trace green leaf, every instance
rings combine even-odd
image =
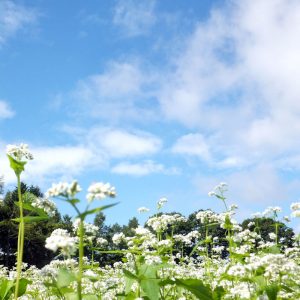
[[[271,285],[266,286],[265,290],[269,300],[275,300],[277,299],[277,295],[279,291],[279,289],[278,285],[273,284]]]
[[[30,203],[26,203],[26,202],[22,204],[23,208],[23,209],[34,212],[40,216],[47,217],[48,217],[48,216],[44,210],[43,209],[32,206]],[[20,207],[20,206],[19,202],[15,202],[16,206]]]
[[[216,300],[221,300],[223,297],[225,293],[225,291],[223,287],[219,286],[217,287],[213,290],[213,299]]]
[[[94,214],[106,209],[114,206],[118,204],[120,202],[116,203],[115,203],[99,207],[89,210],[83,213],[78,215],[78,217],[82,219],[83,221],[87,215]]]
[[[131,279],[138,280],[138,277],[136,275],[129,271],[125,269],[123,269],[124,274],[126,277]]]
[[[74,293],[68,293],[64,295],[66,300],[79,300],[77,293],[73,292]]]
[[[197,279],[188,279],[178,280],[179,279],[175,280],[176,285],[182,287],[186,289],[195,295],[198,299],[205,300],[212,300],[213,298],[212,292],[210,288],[204,285],[202,281]]]
[[[25,170],[24,167],[27,162],[25,161],[18,161],[11,157],[12,156],[7,155],[8,158],[10,163],[10,167],[15,171],[16,175],[20,175],[22,172],[23,171]]]
[[[25,294],[27,287],[28,283],[30,283],[32,282],[24,278],[21,278],[19,282],[19,284],[18,297],[19,297]]]
[[[67,199],[66,201],[69,203],[74,205],[80,202],[80,200],[78,199],[73,198],[75,199]]]
[[[13,281],[5,279],[2,279],[0,282],[0,298],[1,300],[8,299],[11,293],[12,293],[12,289],[14,285]]]
[[[131,289],[133,284],[137,281],[136,280],[132,278],[130,278],[126,276],[125,281],[125,291],[126,295],[132,291],[132,289]]]
[[[146,278],[148,279],[142,280],[140,284],[142,289],[145,293],[147,297],[151,300],[155,300],[159,299],[159,292],[160,288],[159,283],[159,279],[152,279]]]
[[[66,269],[60,269],[58,273],[57,280],[57,287],[59,288],[66,287],[72,282],[76,280],[76,276],[71,272]]]
[[[47,216],[26,216],[24,217],[23,218],[24,222],[27,223],[37,222],[43,220],[49,219],[49,217]],[[16,218],[12,219],[12,220],[16,222],[20,222],[20,218]]]

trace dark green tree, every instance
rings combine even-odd
[[[45,248],[45,241],[52,231],[58,228],[70,229],[70,224],[66,223],[67,219],[63,220],[57,210],[54,216],[46,220],[33,223],[26,223],[25,230],[24,253],[24,261],[30,265],[36,265],[37,267],[41,267],[50,262],[54,258],[55,254]],[[0,248],[3,252],[0,258],[0,263],[10,268],[14,266],[16,259],[15,255],[17,248],[18,227],[16,222],[11,220],[19,217],[19,210],[15,203],[16,203],[18,198],[17,191],[17,187],[12,191],[7,192],[1,205],[0,206],[0,232],[1,236],[0,243]],[[43,195],[38,187],[34,186],[28,186],[22,182],[21,187],[21,191],[23,195],[26,193],[30,193],[37,197],[43,197]],[[25,215],[27,215],[31,212],[25,210]]]

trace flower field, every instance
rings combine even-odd
[[[121,232],[112,237],[113,244],[121,246],[117,250],[108,246],[108,241],[102,238],[96,238],[98,227],[86,222],[86,217],[110,208],[118,203],[102,202],[106,198],[114,198],[117,194],[115,188],[107,183],[95,182],[88,188],[86,199],[79,200],[76,195],[82,190],[77,182],[53,184],[43,198],[25,197],[20,192],[20,179],[26,163],[33,158],[26,145],[9,145],[6,151],[12,168],[16,174],[19,190],[19,200],[16,204],[20,211],[20,217],[14,220],[18,225],[19,230],[18,241],[17,264],[15,270],[0,266],[0,299],[50,299],[70,299],[101,300],[122,299],[132,300],[181,299],[215,299],[300,299],[300,250],[299,237],[295,235],[288,241],[283,237],[279,238],[279,232],[284,223],[288,221],[288,217],[280,218],[280,207],[270,207],[260,214],[256,214],[244,227],[235,220],[236,205],[228,205],[226,197],[227,185],[222,183],[209,192],[209,197],[216,197],[224,208],[223,213],[215,213],[209,210],[199,210],[195,216],[199,229],[187,232],[177,230],[184,225],[188,220],[179,214],[167,214],[161,213],[168,199],[162,198],[158,201],[156,214],[148,219],[145,225],[136,227],[133,235],[127,236]],[[28,223],[39,222],[52,216],[56,197],[70,204],[76,214],[72,232],[62,229],[55,229],[45,242],[45,247],[59,256],[41,269],[23,264],[24,244],[24,234]],[[92,256],[85,256],[87,248],[100,255],[120,255],[120,260],[111,264],[102,265]],[[273,220],[273,231],[268,233],[268,237],[262,235],[262,222],[267,218]],[[300,217],[300,203],[292,203],[291,208],[291,217]],[[78,204],[85,202],[85,209],[80,211]],[[144,213],[149,210],[145,207],[140,207],[139,212]],[[28,216],[23,215],[24,209],[33,213]]]

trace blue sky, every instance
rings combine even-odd
[[[0,173],[4,174],[7,189],[16,183],[5,156],[5,144],[28,142],[36,159],[29,163],[23,178],[29,184],[39,185],[44,191],[54,182],[77,179],[85,190],[92,181],[108,181],[116,187],[120,204],[106,213],[108,222],[126,223],[129,218],[137,215],[136,208],[143,206],[151,208],[153,214],[157,200],[163,196],[168,197],[167,211],[177,211],[187,214],[201,208],[223,209],[220,203],[206,195],[220,181],[229,183],[228,201],[240,206],[239,219],[272,205],[283,206],[285,214],[289,214],[289,204],[299,200],[300,188],[300,141],[299,137],[300,127],[300,1],[267,0],[263,1],[244,0],[240,1],[127,0],[105,1],[66,1],[26,0],[20,1],[0,0],[0,147]],[[72,213],[65,205],[57,203],[64,213]]]

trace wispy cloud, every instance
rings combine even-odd
[[[2,100],[0,100],[0,119],[4,119],[13,117],[15,114],[15,112],[11,109],[6,101]]]
[[[163,165],[164,164],[153,162],[155,161],[149,160],[148,160],[136,163],[128,162],[123,162],[119,163],[113,167],[112,166],[111,172],[114,173],[124,175],[138,176],[142,176],[159,173],[169,175],[176,175],[180,173],[179,169],[173,168],[168,168]]]
[[[10,0],[2,0],[0,3],[0,47],[11,37],[28,25],[30,25],[36,22],[38,16],[37,12],[33,9],[25,7]]]
[[[147,0],[143,1],[133,0],[119,0],[116,5],[114,13],[113,22],[115,25],[119,26],[121,30],[125,35],[130,37],[147,34],[151,28],[155,23],[156,19],[154,11],[155,5],[156,0]]]
[[[210,153],[209,148],[204,138],[201,134],[193,133],[182,136],[178,139],[171,149],[173,153],[191,156],[195,156],[201,158],[206,161],[210,160]]]
[[[105,153],[105,155],[111,158],[122,158],[129,157],[144,156],[151,155],[157,153],[161,149],[162,145],[162,141],[157,137],[149,133],[141,131],[127,131],[122,129],[116,128],[94,128],[88,132],[87,136],[87,140],[89,144],[96,148],[101,149],[101,152]]]
[[[138,61],[134,60],[132,61],[125,61],[121,62],[115,61],[109,63],[104,71],[98,74],[92,75],[79,81],[67,97],[71,97],[81,116],[84,113],[92,117],[105,119],[115,122],[126,119],[135,120],[144,120],[153,116],[153,112],[148,108],[150,99],[154,93],[153,89],[153,84],[156,80],[153,73],[148,74],[140,65]]]

